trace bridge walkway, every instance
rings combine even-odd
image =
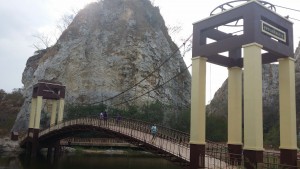
[[[62,122],[56,125],[51,126],[39,132],[38,141],[40,145],[45,146],[50,142],[54,140],[60,140],[66,138],[71,135],[66,133],[73,133],[77,131],[89,131],[94,130],[110,132],[127,141],[138,146],[147,148],[149,150],[154,150],[155,153],[167,156],[175,161],[183,162],[187,164],[190,162],[190,157],[189,134],[176,130],[168,128],[163,126],[157,125],[158,130],[156,138],[153,141],[150,131],[152,124],[147,122],[130,119],[123,119],[118,122],[115,118],[111,118],[106,121],[98,118],[92,117],[84,117],[86,118],[81,118]],[[226,156],[227,152],[227,147],[222,144],[222,145],[210,142],[207,142],[206,150],[209,150],[205,156],[205,165],[209,168],[213,168],[217,167],[222,168],[232,168],[232,166],[228,164],[228,159],[224,160],[224,156]],[[30,135],[24,135],[20,140],[21,147],[26,147],[26,144],[29,140]],[[218,152],[218,154],[214,153],[215,150],[219,150],[222,149],[223,153]],[[212,153],[208,153],[211,151]]]

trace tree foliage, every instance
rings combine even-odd
[[[0,89],[0,134],[1,136],[9,134],[10,131],[13,125],[16,118],[18,112],[19,112],[24,100],[22,93],[22,89],[15,89],[10,93],[6,93],[4,90]]]
[[[83,117],[99,117],[99,113],[107,110],[108,117],[115,117],[119,115],[124,118],[129,118],[148,122],[152,123],[159,124],[173,128],[185,132],[189,132],[190,122],[190,109],[185,109],[179,110],[176,115],[174,112],[168,112],[169,105],[164,104],[159,101],[155,101],[151,103],[146,103],[140,106],[132,105],[128,106],[125,108],[115,108],[109,107],[103,104],[95,105],[66,105],[65,112],[66,115],[65,120],[78,118]],[[170,120],[166,121],[164,117],[166,113],[169,114],[168,119]]]
[[[69,119],[74,119],[84,117],[99,117],[99,113],[105,111],[106,107],[107,106],[103,104],[93,105],[84,105],[68,104],[70,105],[66,105],[65,111],[66,117],[64,119],[68,120]]]
[[[177,108],[180,109],[176,112],[170,113],[169,122],[170,127],[174,129],[188,133],[190,132],[190,109],[189,107],[187,108]]]
[[[267,147],[268,148],[278,148],[280,143],[279,130],[279,124],[277,123],[278,124],[273,124],[273,125],[268,131],[264,133],[264,143]]]
[[[206,138],[211,141],[220,142],[226,142],[227,140],[227,118],[225,118],[225,117],[212,114],[206,117]]]

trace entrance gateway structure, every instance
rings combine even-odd
[[[262,91],[262,64],[266,64],[274,62],[279,62],[279,70],[280,132],[280,163],[293,166],[297,165],[296,115],[295,107],[295,74],[293,52],[293,31],[292,22],[268,9],[259,2],[252,0],[240,6],[202,20],[193,24],[193,29],[192,88],[190,144],[190,161],[191,169],[204,168],[205,160],[205,120],[206,62],[217,64],[228,68],[228,149],[229,153],[242,155],[243,150],[244,164],[246,168],[256,168],[258,163],[263,163],[263,136]],[[239,21],[243,21],[243,31],[239,34],[233,34],[218,30],[218,27]],[[244,138],[242,143],[242,88],[244,89]],[[242,87],[242,71],[244,75],[244,86]],[[228,57],[221,55],[224,52],[228,52]],[[215,40],[210,44],[208,39]],[[262,49],[267,52],[262,54]]]
[[[30,114],[28,130],[28,137],[31,138],[31,150],[30,150],[33,156],[34,156],[37,151],[38,147],[38,138],[40,127],[40,119],[42,109],[42,105],[43,99],[46,99],[51,101],[52,105],[52,109],[50,121],[50,126],[53,125],[58,124],[58,123],[63,121],[64,102],[65,94],[65,87],[61,83],[42,80],[37,83],[37,84],[33,86],[33,90],[32,97]],[[57,111],[57,107],[58,109],[58,114]],[[59,105],[59,107],[56,106]]]

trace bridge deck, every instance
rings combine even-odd
[[[151,124],[139,121],[127,119],[122,119],[122,121],[117,121],[114,119],[109,119],[106,121],[95,118],[80,118],[82,119],[69,120],[40,131],[39,136],[39,142],[42,142],[48,139],[53,139],[57,133],[61,133],[64,131],[77,129],[81,126],[86,130],[97,129],[109,131],[129,138],[139,144],[139,146],[148,145],[146,146],[154,149],[159,152],[164,152],[183,161],[190,162],[190,157],[189,136],[188,134],[161,126],[158,125],[158,132],[156,137],[152,141],[152,136],[150,133]],[[220,160],[210,153],[205,156],[206,167],[211,168],[215,168],[216,166],[220,168],[235,168],[222,160]],[[24,136],[21,140],[20,144],[25,144],[24,141],[29,136]],[[209,147],[210,142],[206,145]]]

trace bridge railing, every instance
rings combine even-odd
[[[189,147],[189,134],[183,132],[159,125],[156,125],[158,130],[157,131],[157,137],[159,137],[167,140],[173,142]],[[119,121],[115,118],[111,118],[112,122],[116,123],[122,127],[124,127],[132,129],[146,133],[151,133],[151,127],[153,124],[148,122],[132,119],[127,118],[123,118],[123,119]]]
[[[58,124],[50,126],[49,128],[41,130],[39,134],[40,138],[44,139],[43,136],[50,132],[61,129],[65,127],[83,127],[88,126],[100,128],[107,129],[124,134],[136,139],[141,140],[151,145],[151,127],[153,123],[146,122],[144,121],[126,118],[119,119],[115,117],[110,118],[106,120],[94,116],[92,117],[86,117],[64,121]],[[179,156],[183,159],[189,161],[189,151],[190,147],[189,143],[190,137],[188,133],[186,133],[160,125],[156,125],[158,129],[157,136],[159,139],[154,146],[172,154]],[[218,159],[224,161],[224,157],[227,152],[227,148],[226,144],[220,144],[211,142],[207,142],[206,147],[206,153],[209,158]],[[222,154],[222,156],[218,155]]]
[[[189,134],[182,132],[159,125],[157,125],[158,130],[156,138],[152,143],[152,137],[150,131],[152,124],[147,122],[131,119],[124,118],[120,120],[114,118],[110,118],[106,120],[90,117],[84,117],[86,118],[81,118],[62,122],[56,125],[40,131],[39,138],[45,139],[42,137],[50,132],[57,130],[63,129],[65,127],[84,127],[89,126],[93,127],[102,128],[105,130],[110,130],[136,139],[144,142],[155,147],[187,161],[189,161]]]
[[[82,118],[76,119],[65,121],[64,121],[56,125],[51,126],[48,128],[40,131],[39,136],[42,136],[47,133],[56,130],[60,129],[67,126],[83,124],[86,125],[92,125],[101,127],[105,127],[106,125],[115,126],[123,127],[125,128],[132,129],[146,133],[150,133],[150,129],[153,124],[148,122],[132,119],[127,118],[123,118],[120,120],[114,117],[107,119],[107,121],[100,119],[96,117],[86,117]],[[175,142],[179,144],[184,146],[189,147],[189,134],[176,130],[165,127],[160,125],[156,125],[158,129],[157,136],[170,141]]]

